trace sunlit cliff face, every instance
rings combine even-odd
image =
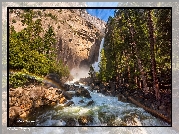
[[[62,60],[69,68],[70,69],[78,67],[83,60],[87,59],[90,64],[95,63],[93,62],[97,61],[98,53],[99,48],[102,37],[104,36],[105,22],[93,16],[92,16],[86,12],[81,11],[77,9],[43,9],[45,10],[34,9],[33,11],[41,14],[39,17],[38,13],[33,19],[34,21],[40,18],[44,32],[48,29],[48,25],[52,25],[57,41],[55,48],[57,51],[57,61]],[[22,18],[14,13],[10,13],[9,18],[10,25],[13,25],[16,31],[20,31],[26,27],[28,26],[24,25],[24,27],[21,22]],[[24,12],[22,10],[18,11],[19,14],[22,14]],[[16,23],[13,23],[13,20],[16,20]],[[51,16],[56,16],[54,17],[50,17],[49,14],[51,14]],[[40,35],[43,35],[43,31],[42,34]]]

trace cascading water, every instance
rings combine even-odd
[[[95,72],[98,72],[99,70],[99,66],[98,65],[101,59],[101,51],[103,47],[104,41],[104,37],[101,42],[99,52],[98,61],[93,64],[92,65],[94,69]]]
[[[89,99],[85,97],[78,97],[74,96],[70,101],[73,101],[74,103],[72,106],[64,107],[65,104],[59,104],[53,108],[49,109],[45,112],[39,114],[36,118],[36,126],[65,126],[68,122],[68,125],[70,121],[74,126],[168,126],[168,124],[153,116],[141,108],[137,107],[133,104],[120,102],[117,97],[114,97],[106,96],[102,94],[95,91],[90,91],[88,86],[80,85],[74,85],[77,86],[82,86],[87,90],[90,92],[91,98]],[[80,123],[79,119],[84,116],[88,123],[84,124],[80,124]],[[88,102],[94,102],[90,105],[87,105],[90,103]]]

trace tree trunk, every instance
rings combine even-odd
[[[153,88],[155,92],[156,99],[158,100],[160,99],[160,95],[159,90],[158,81],[156,75],[156,63],[155,59],[154,46],[154,33],[153,22],[151,16],[151,10],[148,10],[147,15],[148,13],[148,19],[147,23],[149,31],[150,46],[151,52],[151,60],[152,68],[153,84]]]
[[[128,71],[128,84],[131,84],[131,76],[130,71],[130,67],[129,64],[127,69]]]

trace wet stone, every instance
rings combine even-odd
[[[67,107],[73,105],[75,103],[72,101],[67,102],[64,106],[65,107]]]
[[[86,125],[93,122],[93,117],[89,115],[87,116],[80,116],[78,119],[79,124],[82,125]]]
[[[88,102],[87,105],[88,106],[90,106],[94,104],[94,101],[92,100]]]
[[[68,119],[67,119],[65,127],[66,126],[76,126],[76,122],[75,119],[71,118],[70,118]]]

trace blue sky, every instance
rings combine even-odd
[[[116,9],[87,9],[87,12],[92,15],[97,17],[107,22],[109,16],[112,16],[113,18],[114,14],[114,10]],[[86,2],[87,6],[90,7],[117,7],[118,3],[119,2]]]

